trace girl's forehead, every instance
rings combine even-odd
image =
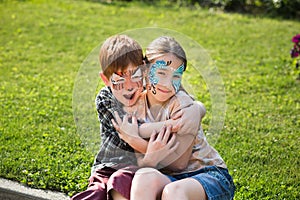
[[[163,61],[167,64],[165,65],[176,70],[176,69],[184,62],[173,54],[169,53],[164,55],[155,59],[153,63],[156,63],[158,61]]]

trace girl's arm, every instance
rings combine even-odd
[[[140,125],[139,130],[139,135],[143,138],[149,138],[151,135],[153,131],[158,132],[164,127],[170,126],[171,128],[171,132],[176,132],[178,131],[180,126],[181,126],[180,121],[181,121],[179,116],[177,119],[170,119],[165,121],[155,122],[147,122]]]
[[[141,167],[153,167],[155,168],[159,163],[162,160],[168,156],[172,153],[178,148],[179,144],[178,141],[176,144],[175,141],[176,136],[175,134],[171,134],[171,130],[170,126],[165,128],[161,129],[159,133],[153,132],[149,140],[149,141],[146,154],[136,154],[137,158],[138,165]]]
[[[162,128],[159,132],[153,131],[150,137],[149,142],[143,139],[138,136],[138,127],[137,120],[133,115],[132,119],[132,123],[128,123],[128,115],[124,116],[123,121],[119,116],[117,112],[115,112],[116,121],[112,119],[112,122],[115,128],[119,132],[119,136],[135,149],[141,153],[136,153],[137,160],[140,167],[157,167],[158,163],[172,153],[178,148],[179,144],[178,141],[176,144],[175,141],[176,135],[173,133],[171,137],[171,128],[170,126]]]
[[[199,125],[201,124],[201,119],[205,116],[206,110],[204,106],[201,102],[197,101],[195,101],[190,105],[191,106],[183,107],[175,113],[173,115],[171,119],[165,121],[155,122],[151,122],[143,123],[139,128],[139,133],[142,138],[149,138],[152,133],[152,129],[158,132],[162,127],[166,126],[170,126],[172,127],[171,131],[173,132],[177,132],[178,134],[182,134],[189,133],[195,130],[199,129]]]

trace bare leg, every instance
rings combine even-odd
[[[190,178],[184,178],[186,179],[179,180],[171,183],[165,186],[165,187],[162,194],[162,200],[173,200],[177,199],[184,200],[206,200],[207,198],[206,194],[202,186],[197,180]]]
[[[132,182],[131,193],[131,200],[151,200],[160,199],[164,186],[171,182],[167,177],[157,170],[153,168],[143,168],[139,170],[138,170],[135,175]]]
[[[113,199],[114,200],[129,200],[127,199],[118,192],[115,190],[111,190],[110,193],[111,191],[111,195]]]

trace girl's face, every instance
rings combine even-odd
[[[131,63],[127,68],[126,71],[113,73],[110,79],[110,85],[112,92],[116,99],[120,102],[125,106],[132,106],[135,104],[143,90],[143,75],[142,71],[140,67],[133,66]]]
[[[172,54],[169,53],[156,59],[150,64],[149,75],[148,92],[158,101],[162,103],[168,100],[174,95],[178,92],[179,88],[180,88],[182,75],[184,70],[184,66],[182,60],[178,58]]]

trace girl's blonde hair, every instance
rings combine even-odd
[[[154,40],[150,43],[146,49],[145,56],[146,62],[151,62],[159,57],[160,57],[166,54],[171,53],[183,61],[184,66],[184,70],[186,69],[187,63],[186,55],[184,50],[181,46],[173,37],[167,36],[162,36]]]

